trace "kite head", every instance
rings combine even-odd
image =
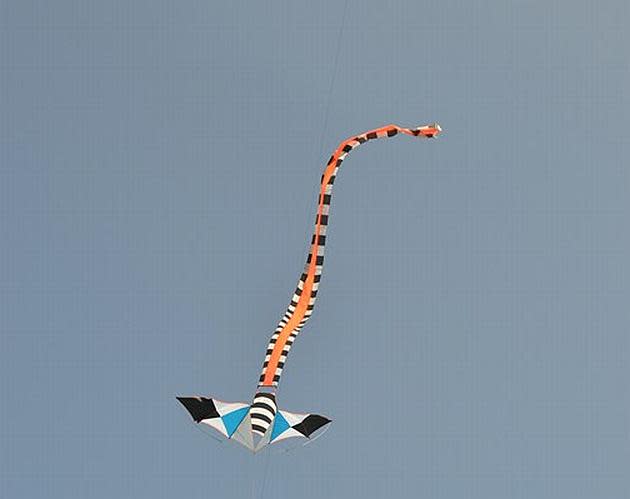
[[[437,123],[432,123],[434,124],[419,127],[413,130],[414,135],[428,138],[432,138],[436,137],[440,134],[442,130],[441,126]]]

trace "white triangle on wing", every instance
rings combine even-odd
[[[214,428],[224,435],[224,436],[228,437],[228,434],[224,424],[221,418],[211,418],[207,419],[204,419],[199,422],[205,424]]]
[[[296,430],[292,428],[289,428],[283,432],[274,439],[274,443],[284,439],[295,437],[299,437],[306,438],[303,434]]]
[[[234,402],[236,403],[225,402],[214,399],[213,400],[216,409],[220,416],[223,416],[232,412],[236,410],[244,408],[249,406],[249,404]]]
[[[285,411],[279,411],[289,424],[290,426],[294,426],[302,422],[309,414],[303,414],[293,413]]]

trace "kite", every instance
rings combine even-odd
[[[322,273],[327,230],[333,185],[340,166],[350,152],[369,140],[392,137],[398,134],[424,138],[435,138],[442,130],[438,123],[414,128],[403,128],[396,125],[389,125],[354,136],[342,142],[336,149],[328,162],[321,178],[315,226],[306,263],[290,303],[269,342],[252,404],[228,402],[206,397],[176,397],[196,423],[206,425],[216,430],[228,439],[238,442],[253,452],[257,452],[269,444],[293,437],[311,438],[332,421],[326,417],[315,414],[290,412],[277,409],[276,392],[288,354],[297,336],[313,312]]]

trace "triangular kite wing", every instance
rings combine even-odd
[[[329,424],[331,420],[323,416],[314,414],[302,414],[279,410],[275,418],[271,436],[270,443],[274,443],[288,438],[295,437],[311,438],[317,431]]]

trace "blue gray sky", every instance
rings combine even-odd
[[[630,488],[629,300],[630,296],[629,168],[630,4],[624,1],[434,1],[349,1],[341,39],[343,2],[286,2],[0,0],[0,496],[10,498],[243,498],[506,498],[627,499]],[[332,150],[344,137],[390,122],[412,127],[435,120],[444,126],[443,138],[417,142],[405,137],[367,144],[349,158],[336,181],[323,282],[316,312],[291,351],[278,396],[282,409],[326,413],[335,423],[317,442],[286,454],[250,455],[237,446],[221,445],[195,429],[174,395],[200,394],[247,402],[253,393],[268,338],[288,302],[306,256],[321,168]]]

